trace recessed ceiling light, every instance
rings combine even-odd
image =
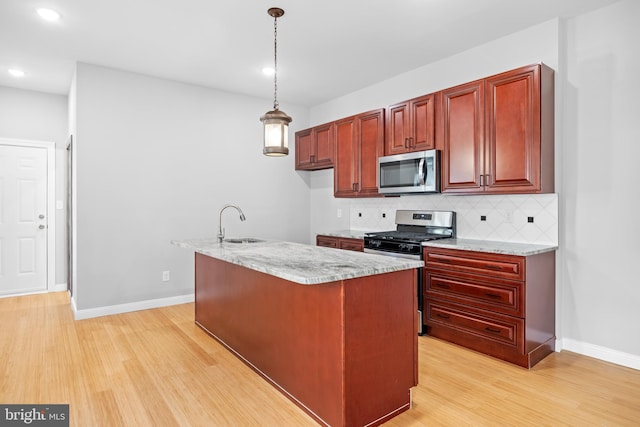
[[[271,76],[275,74],[275,72],[274,68],[270,67],[265,67],[262,69],[262,73],[268,76]]]
[[[53,22],[58,20],[60,18],[60,14],[57,12],[51,9],[43,8],[39,8],[35,10],[41,18],[47,21]]]
[[[17,69],[9,69],[8,72],[11,75],[15,77],[23,77],[25,74],[25,72],[21,70]]]

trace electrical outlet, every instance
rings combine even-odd
[[[386,213],[383,212],[382,214],[382,218],[386,218]]]
[[[170,279],[170,271],[163,271],[162,274],[162,281],[164,282],[168,282]]]
[[[507,210],[504,215],[505,221],[507,223],[513,223],[513,211]]]
[[[487,216],[485,215],[481,215],[480,219],[481,221],[485,221],[487,220]]]

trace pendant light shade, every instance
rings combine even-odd
[[[264,142],[263,154],[270,156],[285,156],[289,154],[288,143],[289,124],[292,120],[292,118],[279,109],[279,105],[277,99],[277,18],[284,16],[284,10],[277,8],[270,8],[267,13],[274,18],[274,101],[273,110],[267,112],[259,119],[263,124],[264,129],[263,144]]]
[[[292,118],[282,111],[275,109],[264,114],[260,119],[263,124],[264,130],[264,143],[263,154],[270,156],[283,156],[288,155],[288,126],[292,119]]]

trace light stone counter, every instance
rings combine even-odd
[[[301,284],[310,285],[330,282],[397,271],[424,267],[424,263],[421,261],[321,247],[281,241],[265,241],[254,243],[220,243],[215,238],[205,239],[173,240],[172,244],[215,258]]]
[[[366,231],[362,230],[350,230],[344,229],[346,230],[336,230],[328,232],[320,232],[316,235],[322,235],[326,236],[337,237],[357,239],[364,239]]]
[[[494,241],[465,239],[445,239],[426,242],[422,244],[424,246],[451,249],[466,250],[502,254],[522,256],[526,256],[538,254],[557,250],[559,248],[554,245],[541,245],[521,243],[515,243]]]

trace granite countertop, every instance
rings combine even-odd
[[[357,239],[364,239],[366,231],[362,230],[353,230],[346,229],[342,230],[337,230],[326,232],[320,232],[316,235],[322,235],[326,236],[337,237]]]
[[[322,247],[282,241],[267,240],[255,243],[241,243],[219,242],[214,238],[208,239],[196,239],[174,240],[170,242],[180,247],[193,250],[205,255],[301,284],[310,285],[416,268],[425,266],[422,261]]]
[[[422,244],[424,246],[451,249],[466,250],[502,254],[522,256],[526,256],[538,254],[557,250],[559,248],[555,245],[544,245],[506,242],[482,240],[462,239],[443,239],[441,240],[429,241]]]

